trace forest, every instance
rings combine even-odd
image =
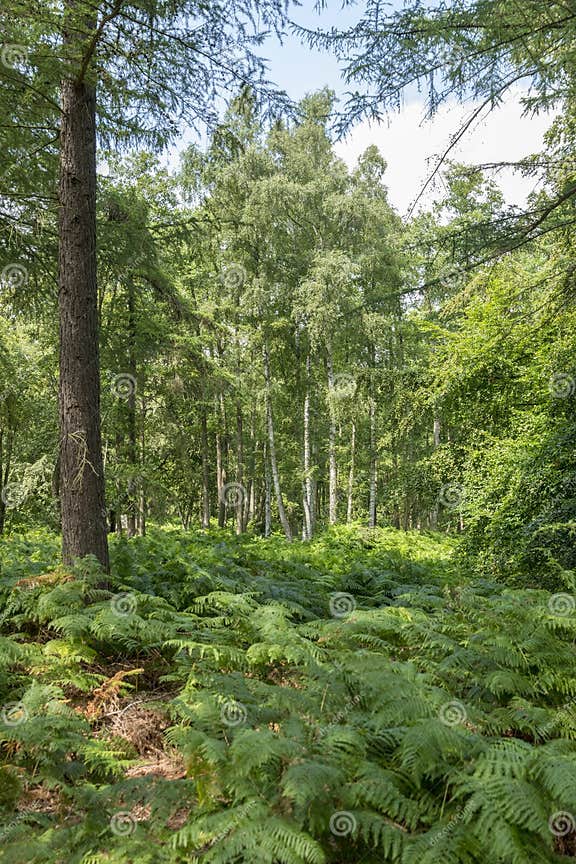
[[[294,23],[299,4],[267,0],[4,0],[0,19],[0,863],[15,864],[552,864],[576,858],[576,11],[576,0],[319,0],[314,28]],[[387,156],[373,142],[349,165],[338,147],[362,123],[383,124],[417,88],[430,119],[458,103],[470,111],[431,162],[426,186],[406,214],[392,204]],[[481,120],[512,99],[528,118],[548,117],[543,148],[520,159],[473,163],[455,158],[458,144]],[[296,99],[275,83],[268,65],[272,38],[277,52],[294,40],[337,64],[347,89],[343,97],[311,67],[305,96]],[[527,183],[526,203],[510,202],[499,179],[510,169]]]

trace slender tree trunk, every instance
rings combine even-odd
[[[146,520],[146,511],[147,503],[145,490],[142,485],[140,490],[139,509],[139,524],[138,528],[139,532],[139,535],[143,537],[146,536],[147,527]]]
[[[13,435],[9,432],[7,438],[6,453],[4,456],[4,433],[0,430],[0,493],[7,486],[9,480],[11,464],[12,447]],[[4,531],[6,515],[6,503],[3,496],[0,494],[0,536]]]
[[[338,484],[336,450],[336,422],[331,397],[330,402],[329,411],[330,415],[329,424],[329,521],[330,525],[336,525],[338,516],[337,512],[338,504]],[[329,396],[332,397],[334,389],[334,378],[332,356],[330,347],[328,347],[327,356],[327,373]]]
[[[201,522],[203,530],[210,528],[210,484],[209,456],[208,437],[207,413],[204,405],[201,412],[201,440],[202,462],[202,509]]]
[[[433,423],[433,445],[435,450],[440,446],[441,424],[439,417],[435,416]],[[436,530],[438,526],[438,505],[437,501],[434,505],[430,515],[430,524],[432,529]]]
[[[244,529],[245,531],[252,520],[253,520],[256,506],[256,486],[254,478],[251,476],[248,482],[247,497],[247,507],[245,513],[245,520]]]
[[[405,532],[409,529],[409,501],[406,495],[404,498],[403,514],[402,523],[402,528]]]
[[[61,92],[62,116],[60,132],[59,203],[59,296],[60,352],[59,407],[60,431],[60,483],[63,559],[66,564],[90,554],[96,556],[105,571],[109,571],[104,481],[100,421],[99,338],[96,267],[96,178],[95,89],[85,82],[65,78]],[[65,36],[67,42],[88,36]]]
[[[265,376],[266,408],[270,465],[272,474],[272,478],[277,504],[280,521],[286,537],[289,541],[293,539],[290,525],[285,511],[276,456],[274,426],[271,399],[271,382],[269,356],[267,345],[264,346],[264,368]]]
[[[269,537],[271,533],[272,514],[271,509],[271,485],[269,464],[268,455],[268,448],[266,443],[264,443],[263,453],[264,461],[264,477],[265,481],[264,498],[264,536]]]
[[[304,403],[303,424],[303,460],[304,464],[303,501],[304,518],[303,529],[303,539],[308,540],[312,539],[314,531],[314,518],[313,483],[311,459],[310,422],[310,397],[311,359],[309,351],[306,360],[306,386]]]
[[[371,394],[369,411],[370,423],[370,465],[369,488],[369,527],[372,528],[376,527],[377,521],[377,473],[378,469],[377,458],[376,435],[376,409],[375,400]]]
[[[216,432],[216,473],[217,485],[218,507],[218,525],[221,529],[224,527],[225,517],[225,510],[223,498],[222,461],[222,448],[221,435],[219,429]]]
[[[140,536],[145,536],[147,529],[146,518],[147,504],[146,485],[142,476],[140,484],[139,521],[139,530]],[[142,393],[141,398],[142,412],[141,435],[140,443],[141,445],[140,463],[143,468],[146,464],[146,424],[147,408],[144,394]]]
[[[392,451],[392,478],[397,489],[398,487],[399,472],[398,455],[395,439],[392,435],[391,447]],[[400,529],[401,522],[400,513],[400,505],[396,500],[393,507],[393,524],[395,528]]]
[[[137,483],[136,479],[137,461],[137,429],[136,406],[136,392],[135,387],[131,387],[128,394],[127,403],[128,438],[128,461],[131,467],[131,474],[128,482],[127,531],[127,537],[130,538],[136,535],[137,507]],[[137,374],[136,351],[136,302],[133,279],[129,278],[127,295],[128,303],[128,368],[131,379],[135,383]]]
[[[314,535],[317,520],[321,512],[320,495],[317,479],[312,471],[309,486],[311,509],[311,516],[312,532]],[[314,469],[318,464],[318,454],[317,443],[312,435],[311,438],[311,462]]]
[[[248,525],[255,516],[256,508],[256,468],[259,443],[256,438],[256,412],[253,408],[252,413],[250,436],[250,451],[249,476],[246,505],[244,520],[244,530],[246,530]]]
[[[226,503],[224,489],[227,481],[226,476],[226,418],[223,394],[219,395],[220,425],[216,435],[217,475],[218,499],[218,526],[223,529],[226,524]]]
[[[440,446],[441,426],[441,422],[439,417],[434,417],[433,430],[434,449],[436,449]]]
[[[238,535],[244,532],[244,514],[245,502],[244,475],[243,467],[244,459],[243,436],[243,417],[241,405],[237,402],[236,411],[236,446],[237,468],[237,482],[240,487],[240,494],[236,511],[236,532]]]
[[[347,523],[351,523],[353,518],[353,495],[355,476],[355,461],[356,439],[356,426],[355,421],[352,421],[350,453],[351,451],[348,484],[347,509]]]

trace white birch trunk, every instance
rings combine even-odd
[[[356,425],[354,421],[352,422],[351,439],[351,448],[350,467],[348,481],[347,512],[347,523],[351,523],[353,518],[353,494],[355,475],[355,457],[356,435]]]
[[[264,370],[265,374],[266,408],[269,451],[273,485],[277,503],[279,518],[287,540],[292,540],[292,534],[290,525],[287,518],[284,506],[276,455],[274,427],[271,399],[271,382],[269,358],[267,344],[264,347]]]
[[[336,450],[336,421],[332,401],[334,394],[334,376],[331,349],[328,345],[327,356],[327,373],[329,397],[329,412],[330,416],[329,421],[329,522],[331,526],[337,523],[338,495],[338,484]]]

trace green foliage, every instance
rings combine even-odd
[[[47,569],[23,581],[16,555],[4,576],[1,752],[6,819],[0,860],[104,862],[140,861],[282,864],[369,862],[519,862],[561,860],[548,821],[576,808],[576,724],[571,707],[576,691],[572,659],[576,619],[572,603],[542,590],[513,590],[495,582],[467,580],[455,566],[452,545],[439,537],[351,527],[335,529],[304,545],[217,532],[189,535],[173,530],[114,544],[111,584],[103,589],[97,567],[88,559],[73,573]],[[136,724],[151,715],[156,742],[150,750]],[[51,546],[44,542],[35,556],[51,564]],[[36,795],[46,802],[39,812],[28,804]]]

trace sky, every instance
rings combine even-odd
[[[354,128],[347,139],[336,144],[336,153],[352,167],[361,153],[371,144],[376,144],[389,164],[386,179],[391,202],[402,215],[406,213],[433,169],[433,157],[445,151],[453,134],[459,130],[463,119],[471,113],[475,103],[462,106],[455,102],[447,103],[431,121],[424,122],[424,100],[415,92],[406,94],[403,108],[380,125],[361,124]],[[470,164],[487,163],[495,161],[514,161],[542,149],[544,133],[553,120],[552,116],[522,117],[521,89],[508,94],[503,104],[488,115],[487,119],[466,134],[458,147],[451,151],[450,158]],[[325,53],[310,50],[294,36],[288,36],[281,46],[274,37],[263,45],[262,54],[268,59],[270,79],[296,100],[310,92],[329,85],[342,98],[346,90],[335,58]],[[297,24],[310,28],[348,27],[358,18],[362,3],[342,10],[336,0],[329,3],[329,8],[318,14],[313,9],[313,0],[304,0],[301,8],[293,7],[291,17]],[[521,177],[517,172],[506,170],[495,177],[503,191],[508,203],[522,205],[533,188],[533,179]],[[437,185],[422,198],[420,204],[425,206],[442,193]],[[393,5],[400,6],[400,0],[394,0]]]

